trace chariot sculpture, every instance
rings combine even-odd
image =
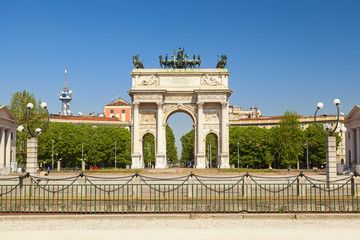
[[[171,59],[168,58],[168,54],[167,53],[164,60],[161,54],[159,57],[160,63],[160,68],[188,69],[199,68],[201,65],[201,54],[198,54],[197,60],[195,55],[194,54],[192,59],[189,59],[189,55],[187,54],[184,55],[184,48],[179,48],[176,52],[174,48],[174,52],[175,53],[171,54]]]

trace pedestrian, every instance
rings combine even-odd
[[[48,175],[49,175],[51,169],[50,168],[49,166],[47,169]]]
[[[78,165],[76,168],[76,172],[78,172]]]
[[[75,168],[74,167],[72,168],[73,172],[75,172]]]
[[[290,165],[288,168],[288,173],[290,170]]]

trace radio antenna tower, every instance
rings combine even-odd
[[[70,102],[72,99],[72,90],[69,90],[67,87],[67,68],[65,68],[65,82],[64,87],[62,90],[59,95],[59,100],[60,100],[62,104],[61,109],[61,111],[60,115],[67,116],[71,115],[71,112],[69,108],[70,104]]]

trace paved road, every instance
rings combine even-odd
[[[351,218],[345,215],[318,217],[312,215],[304,218],[296,219],[286,216],[277,215],[269,219],[269,215],[265,216],[258,216],[241,218],[241,215],[221,216],[211,217],[213,216],[202,215],[200,219],[190,219],[189,215],[157,216],[138,216],[105,216],[87,217],[83,216],[69,217],[52,216],[44,217],[20,216],[22,217],[6,217],[0,218],[0,239],[33,239],[72,240],[84,239],[88,240],[97,239],[127,239],[136,240],[153,239],[160,240],[162,239],[171,240],[197,239],[201,240],[224,239],[228,240],[237,239],[246,239],[253,240],[262,239],[272,240],[313,239],[320,240],[324,239],[328,240],[337,239],[357,239],[360,235],[360,217]]]

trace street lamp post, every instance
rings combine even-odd
[[[52,140],[52,170],[54,170],[54,140]]]
[[[309,164],[308,151],[308,141],[306,141],[306,157],[307,165],[307,169],[309,169]]]
[[[35,132],[32,132],[30,128],[29,121],[29,117],[31,109],[35,106],[31,103],[27,103],[27,117],[26,115],[27,122],[27,130],[29,131],[25,131],[24,127],[20,125],[17,129],[17,131],[21,132],[25,132],[29,134],[30,136],[27,140],[27,159],[26,170],[32,175],[36,175],[37,173],[37,148],[38,142],[36,136],[40,134],[45,130],[49,122],[49,113],[47,108],[47,104],[43,101],[40,105],[40,107],[46,110],[47,114],[47,122],[44,128],[36,128]]]
[[[340,100],[336,98],[333,102],[334,104],[337,108],[337,121],[334,129],[330,130],[328,124],[324,125],[324,130],[319,127],[316,120],[316,115],[318,111],[318,110],[322,109],[324,105],[320,101],[317,105],[317,108],[314,115],[314,120],[315,124],[319,131],[326,135],[326,159],[327,177],[326,179],[328,188],[332,181],[336,180],[337,169],[336,168],[336,137],[333,136],[333,134],[336,130],[338,126],[340,113],[339,115],[339,108]]]
[[[84,158],[83,155],[84,157],[83,150],[83,140],[82,143],[82,171],[85,171],[85,163]]]
[[[148,164],[148,168],[150,168],[151,164],[151,146],[149,142],[147,142],[148,149],[149,153]]]
[[[210,143],[210,168],[212,168],[212,152],[211,149],[212,151],[211,146],[211,141]]]
[[[117,168],[117,151],[116,147],[117,141],[113,141],[115,142],[115,168]]]
[[[239,169],[239,142],[237,142],[237,155],[238,167]]]

